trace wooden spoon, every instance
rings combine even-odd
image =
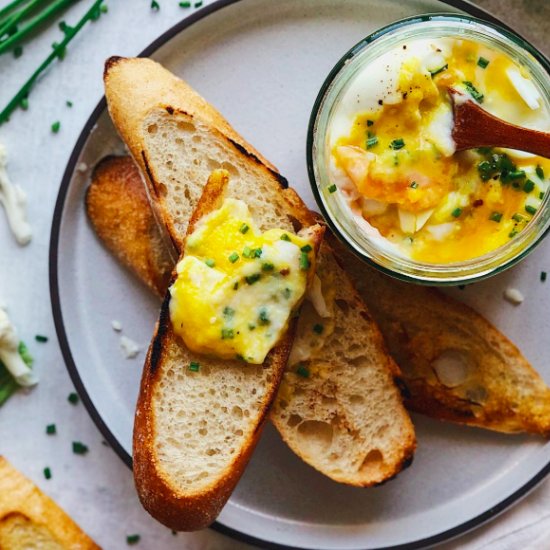
[[[456,145],[457,151],[482,147],[500,147],[529,152],[543,157],[550,158],[550,133],[529,129],[514,125],[504,121],[492,115],[483,109],[464,93],[453,88],[448,88],[449,94],[453,105],[454,125],[452,132],[452,137]]]

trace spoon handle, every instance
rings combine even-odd
[[[550,158],[550,133],[529,129],[514,125],[504,121],[492,115],[470,100],[453,103],[454,117],[454,125],[452,136],[458,151],[482,147],[500,147],[529,152],[543,157]]]

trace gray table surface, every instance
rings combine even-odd
[[[8,304],[10,314],[34,354],[41,382],[30,395],[19,394],[0,410],[0,452],[48,493],[106,550],[126,547],[126,534],[141,534],[139,547],[158,550],[179,549],[245,549],[250,547],[208,530],[198,533],[173,535],[144,512],[136,497],[130,472],[112,450],[102,444],[102,437],[82,405],[72,406],[65,400],[73,388],[63,362],[55,335],[49,299],[48,274],[49,231],[60,179],[72,148],[84,122],[102,94],[101,76],[103,60],[111,54],[134,55],[175,22],[192,11],[179,8],[177,0],[159,0],[163,9],[150,15],[148,26],[137,25],[149,11],[150,0],[110,0],[108,15],[76,39],[65,61],[54,68],[32,94],[29,112],[16,112],[9,124],[0,127],[0,142],[7,146],[10,160],[9,170],[13,180],[21,184],[29,193],[29,211],[34,231],[33,243],[23,249],[17,247],[0,214],[0,302]],[[504,550],[520,548],[550,549],[550,484],[546,482],[516,506],[489,524],[457,540],[439,547],[448,550],[457,548]],[[550,0],[478,0],[478,4],[493,11],[546,52],[550,54]],[[58,33],[54,29],[41,34],[18,61],[7,55],[0,59],[2,74],[0,104],[5,104],[25,76],[38,64]],[[91,448],[89,454],[82,458],[71,453],[72,440],[81,440]],[[67,12],[67,22],[75,21],[90,2],[82,2]],[[48,438],[44,433],[45,425],[54,422],[58,425],[58,435]],[[62,122],[61,132],[53,136],[49,128],[56,119]],[[51,340],[46,344],[35,343],[34,334],[47,334]],[[42,472],[47,465],[52,469],[53,478],[46,482]],[[68,98],[75,103],[70,111],[65,104]]]

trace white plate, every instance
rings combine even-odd
[[[216,527],[237,536],[266,544],[323,549],[345,549],[395,547],[415,548],[440,542],[482,523],[515,501],[546,474],[550,460],[550,445],[535,437],[507,436],[415,417],[419,446],[413,466],[385,486],[369,490],[346,487],[330,481],[296,458],[269,425],[250,465],[222,514]],[[226,115],[236,128],[280,169],[311,207],[315,207],[308,183],[305,158],[306,131],[311,107],[325,76],[345,51],[374,30],[405,16],[436,11],[458,11],[451,3],[480,16],[480,10],[459,0],[445,2],[433,0],[242,0],[217,2],[176,26],[145,52],[186,79]],[[51,286],[55,320],[64,355],[73,380],[94,419],[122,458],[130,465],[132,424],[143,353],[135,360],[124,360],[110,320],[121,320],[125,334],[147,347],[160,304],[100,245],[85,216],[83,199],[89,175],[74,170],[81,161],[92,167],[100,157],[123,150],[101,102],[84,129],[68,165],[57,203],[51,242]],[[517,268],[456,294],[482,312],[519,345],[529,359],[550,380],[550,351],[542,336],[550,334],[550,287],[539,282],[539,272],[550,267],[548,241]],[[517,309],[502,300],[502,290],[510,284],[522,290],[527,298]]]

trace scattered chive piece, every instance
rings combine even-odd
[[[43,335],[37,335],[39,334],[35,335],[35,341],[43,343],[48,342],[48,337],[47,337]]]
[[[541,282],[545,282],[547,278],[547,273],[544,271],[543,270],[540,274],[540,280]]]
[[[72,449],[74,454],[76,454],[83,455],[87,453],[89,449],[86,445],[80,442],[76,441],[75,440],[72,444]]]
[[[79,397],[77,393],[73,392],[71,393],[70,393],[67,399],[71,404],[76,405],[79,401]]]
[[[411,188],[416,189],[418,188],[418,183],[415,181],[413,181],[410,185]]]
[[[245,280],[247,284],[251,285],[258,281],[260,279],[261,275],[260,273],[256,273],[245,277]]]
[[[201,1],[195,2],[194,7],[196,8],[200,8],[203,4],[202,0]]]
[[[374,122],[375,121],[369,120],[367,120],[367,126],[369,127],[373,126]]]
[[[183,1],[179,3],[179,6],[182,8],[190,8],[191,6],[191,2],[189,1]]]
[[[69,100],[66,101],[66,106],[70,108],[74,107],[73,106],[73,102]]]
[[[55,424],[51,424],[46,426],[46,434],[51,435],[55,435],[56,433],[56,426]]]
[[[100,7],[100,12],[105,14],[106,13],[108,12],[108,6],[104,4],[101,4]]]
[[[312,251],[312,249],[311,245],[307,244],[300,248],[300,250],[303,252],[305,252],[307,253]]]
[[[285,288],[283,292],[283,296],[287,299],[289,299],[291,295],[291,290],[289,288]]]
[[[49,467],[45,467],[43,471],[45,479],[48,480],[50,480],[52,477],[51,469]]]
[[[247,246],[245,246],[242,253],[242,256],[246,258],[250,258],[252,250]]]
[[[309,378],[310,374],[310,373],[309,369],[306,366],[299,364],[296,370],[296,374],[304,378]]]
[[[234,263],[239,260],[239,254],[236,252],[234,252],[230,254],[228,258],[229,262]]]
[[[251,331],[255,330],[256,327],[257,326],[252,323],[249,323],[248,325],[248,329]]]
[[[498,212],[492,212],[489,218],[490,220],[498,223],[501,221],[503,214]]]
[[[227,328],[222,328],[221,332],[221,336],[222,340],[227,339],[233,339],[234,337],[234,333],[233,329]]]
[[[327,188],[329,192],[331,194],[337,191],[337,187],[334,183]]]
[[[28,98],[24,97],[21,101],[20,105],[21,109],[25,111],[28,110],[29,104]]]
[[[128,535],[126,538],[127,543],[128,545],[132,545],[137,544],[140,540],[140,535],[138,534],[134,534],[132,535]]]
[[[55,121],[51,126],[51,131],[56,134],[59,132],[61,125],[60,121]]]
[[[289,234],[283,233],[285,234],[281,235],[280,240],[285,240],[283,241],[291,242],[291,240],[289,236],[287,235]]]
[[[517,179],[522,179],[526,177],[525,171],[521,170],[514,170],[509,172],[505,175],[502,175],[501,178],[502,181],[509,181]]]
[[[252,249],[251,253],[251,257],[254,258],[260,258],[262,254],[262,248],[255,248],[257,249]]]
[[[536,169],[536,173],[538,177],[542,180],[544,180],[544,172],[543,168],[539,165],[537,165]]]
[[[243,223],[240,227],[239,229],[240,233],[245,234],[248,232],[249,228],[249,226],[245,223]]]
[[[448,64],[446,64],[441,67],[433,71],[429,71],[432,77],[433,77],[444,71],[448,68]]]
[[[531,180],[529,179],[528,178],[523,187],[523,191],[527,193],[530,193],[535,187],[535,183]]]
[[[378,139],[376,136],[372,136],[368,138],[366,142],[366,148],[369,149],[377,145],[378,143]]]
[[[239,287],[239,282],[237,282],[239,281],[235,282],[233,286],[233,290],[237,290]]]
[[[458,207],[454,209],[451,214],[453,217],[457,218],[461,215],[462,211],[463,210],[459,207]]]
[[[270,320],[268,316],[267,310],[265,307],[261,307],[263,308],[260,308],[258,320],[259,320],[259,324],[264,326],[270,324]]]
[[[519,223],[520,221],[521,223],[524,219],[522,215],[518,213],[515,213],[512,217],[513,220]]]
[[[152,0],[150,6],[152,10],[158,11],[160,9],[160,5],[159,4],[156,0]]]
[[[403,139],[401,138],[397,138],[399,139],[395,139],[391,142],[390,147],[395,150],[397,150],[402,149],[405,145],[405,143]]]
[[[532,215],[533,215],[536,213],[537,209],[534,207],[530,205],[526,205],[525,208],[526,212],[527,212]]]
[[[515,229],[514,229],[508,234],[509,238],[513,238],[514,237],[518,234],[518,231]]]
[[[480,93],[470,81],[464,81],[463,83],[466,89],[474,99],[480,103],[482,103],[484,98],[484,94]]]
[[[321,324],[317,324],[313,325],[313,331],[318,334],[322,334],[324,330],[324,326]]]
[[[310,261],[306,252],[302,252],[300,258],[299,264],[302,271],[305,271],[309,269],[310,265]]]
[[[477,62],[477,65],[482,68],[485,69],[488,65],[491,62],[485,58],[480,56]]]
[[[230,318],[234,316],[235,312],[236,311],[232,308],[228,306],[226,306],[223,311],[223,315]]]
[[[208,267],[213,268],[215,265],[215,260],[211,259],[212,258],[207,258],[205,261],[205,263]]]
[[[17,46],[16,45],[13,51],[13,54],[15,58],[20,58],[23,53],[23,47],[20,45]]]
[[[200,363],[198,362],[193,361],[191,362],[190,363],[188,369],[193,372],[198,372],[200,368]]]
[[[262,265],[262,271],[273,271],[274,269],[274,264],[270,262],[264,262]]]
[[[540,192],[539,194],[539,198],[542,200],[544,197],[544,192]]]

